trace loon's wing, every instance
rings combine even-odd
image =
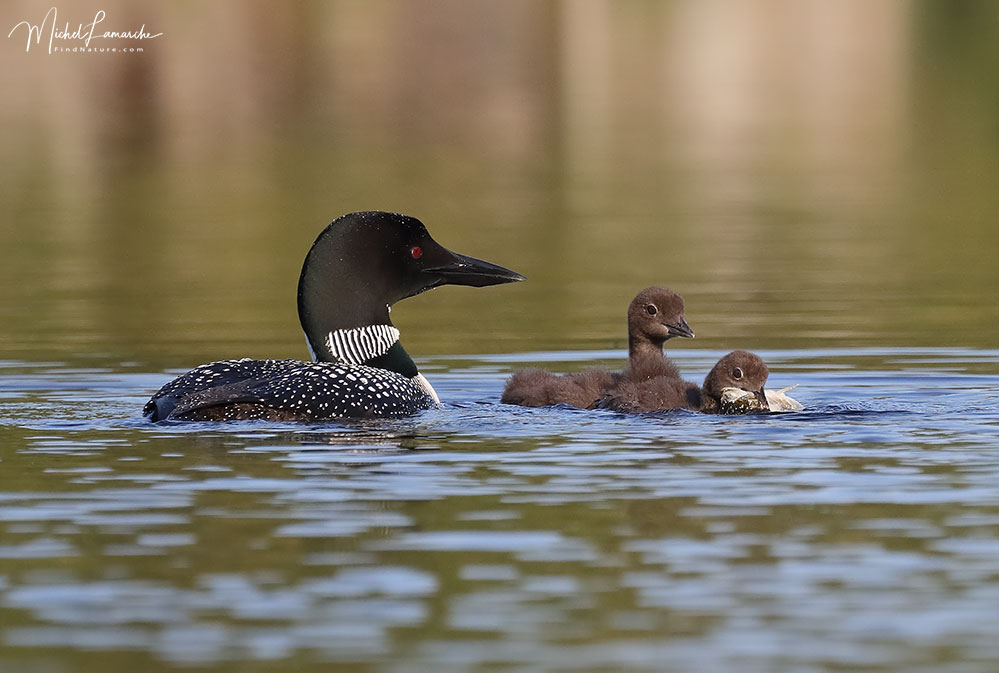
[[[178,401],[169,414],[170,419],[224,420],[225,416],[225,408],[235,405],[266,408],[257,390],[261,384],[266,384],[267,379],[249,379],[215,386],[188,394]],[[280,418],[272,418],[272,420],[283,420]]]
[[[166,418],[170,415],[181,400],[193,394],[213,388],[226,386],[244,381],[264,379],[296,369],[306,363],[294,359],[278,360],[255,360],[245,359],[217,361],[201,365],[164,385],[143,407],[143,414],[155,422]]]

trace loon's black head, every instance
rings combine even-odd
[[[376,211],[350,213],[334,220],[318,237],[305,259],[298,286],[298,306],[301,323],[314,358],[320,361],[342,359],[332,335],[355,338],[340,330],[354,330],[371,326],[390,326],[389,307],[396,302],[444,284],[453,284],[479,287],[524,280],[520,274],[498,265],[449,251],[433,240],[423,224],[415,218],[399,214]],[[358,335],[355,350],[363,350],[362,341],[370,336],[377,340],[378,334]],[[410,361],[406,367],[388,366],[396,370],[415,369]]]

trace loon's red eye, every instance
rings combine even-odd
[[[421,246],[413,246],[410,251],[411,257],[414,259],[418,259],[422,256],[423,252]]]

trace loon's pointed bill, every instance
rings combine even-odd
[[[672,336],[687,338],[694,338],[694,333],[683,317],[680,317],[679,322],[675,324],[668,324],[666,325],[668,333]]]
[[[524,276],[514,271],[496,264],[469,256],[457,253],[441,248],[442,255],[440,260],[427,260],[432,266],[422,268],[422,273],[429,276],[437,276],[440,280],[439,284],[449,284],[481,287],[512,282],[517,282],[527,280]]]

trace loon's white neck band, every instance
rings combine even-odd
[[[334,330],[328,333],[325,340],[325,344],[334,360],[355,364],[360,364],[385,354],[399,340],[400,334],[399,330],[390,325],[370,325],[359,328]]]

